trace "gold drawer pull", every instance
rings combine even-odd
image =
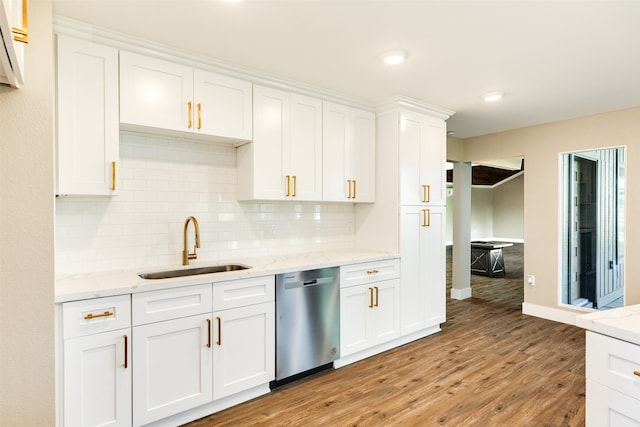
[[[377,307],[379,306],[379,288],[376,286],[374,286],[375,292],[375,302],[374,306]]]
[[[112,183],[111,190],[114,191],[116,190],[116,161],[114,161],[111,163],[112,169]]]
[[[221,346],[221,319],[220,317],[216,317],[217,321],[217,325],[218,339],[216,343],[219,346]]]
[[[128,367],[128,336],[126,335],[123,336],[124,344],[124,362],[123,366],[126,370]]]
[[[207,348],[211,348],[211,319],[206,318],[208,319],[206,319],[208,330],[208,341],[206,346]]]
[[[202,108],[201,103],[198,103],[197,106],[198,116],[197,125],[197,129],[201,129],[202,119]]]
[[[188,106],[188,127],[189,129],[192,128],[193,124],[193,103],[190,101],[187,102]]]
[[[114,315],[114,312],[109,311],[105,311],[105,312],[98,314],[96,314],[90,313],[84,316],[85,321],[86,320],[98,318],[103,317],[109,317]]]
[[[370,293],[370,303],[368,307],[371,308],[375,307],[374,306],[373,301],[373,288],[369,287],[371,288],[368,288]]]
[[[430,185],[422,185],[423,191],[423,198],[422,202],[426,202],[424,203],[430,202]]]
[[[634,375],[637,376],[639,376],[640,378],[640,371],[634,371]]]
[[[291,196],[290,186],[291,182],[291,178],[290,174],[285,176],[286,180],[286,191],[285,196],[287,197]]]
[[[378,273],[380,272],[376,269],[372,269],[374,270],[368,270],[367,273],[369,275]]]

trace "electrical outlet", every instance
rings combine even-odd
[[[528,275],[527,278],[527,283],[531,286],[535,286],[535,276],[533,275]]]

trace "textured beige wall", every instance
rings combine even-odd
[[[525,302],[558,309],[560,256],[559,251],[559,153],[569,151],[615,146],[627,146],[627,183],[640,182],[640,168],[632,166],[640,159],[640,108],[625,110],[471,138],[464,140],[464,161],[512,157],[521,155],[525,158],[524,210],[525,274],[536,275],[536,287],[525,286]],[[627,188],[626,279],[625,304],[640,304],[640,284],[638,280],[639,273],[631,266],[640,258],[640,220],[632,214],[640,210],[640,188],[631,184]]]
[[[26,54],[26,85],[18,90],[0,86],[0,351],[0,426],[42,427],[54,425],[54,304],[53,168],[53,64],[51,2],[33,0],[30,4],[30,40]]]

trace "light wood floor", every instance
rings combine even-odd
[[[457,426],[583,426],[585,421],[584,332],[578,328],[520,314],[523,296],[522,244],[505,249],[506,277],[493,279],[472,275],[473,298],[461,301],[447,299],[447,322],[443,325],[442,332],[337,370],[327,371],[277,389],[270,394],[191,423],[189,427],[222,426]]]

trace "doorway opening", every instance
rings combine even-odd
[[[562,292],[562,302],[577,307],[600,309],[614,308],[624,305],[624,213],[625,191],[625,148],[610,148],[562,154],[563,199],[562,208],[562,251],[563,255]]]

